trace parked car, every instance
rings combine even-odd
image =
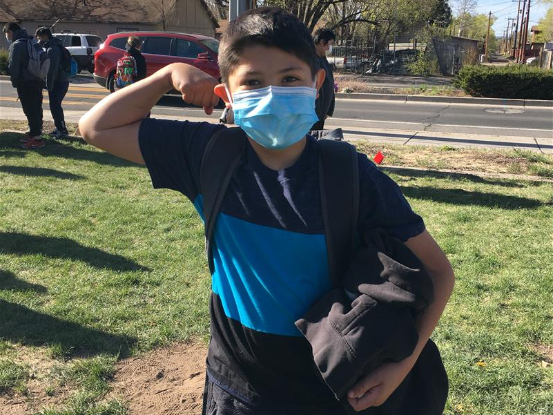
[[[63,31],[60,33],[54,33],[53,35],[61,40],[77,63],[79,73],[83,69],[87,69],[90,73],[94,73],[94,54],[99,48],[103,41],[101,37],[91,34],[81,34],[68,31]]]
[[[142,39],[143,43],[141,51],[146,60],[148,77],[166,65],[177,62],[181,62],[189,64],[220,80],[220,74],[217,62],[219,43],[216,39],[203,35],[168,32],[122,32],[109,35],[94,56],[95,68],[93,77],[97,83],[113,92],[115,89],[114,78],[116,70],[117,61],[124,53],[127,40],[129,36],[136,36]]]

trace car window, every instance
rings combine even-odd
[[[142,48],[142,53],[150,54],[163,55],[170,55],[171,43],[172,39],[168,37],[148,37],[145,42]]]
[[[95,47],[99,46],[102,42],[102,40],[100,37],[94,36],[86,36],[86,39],[89,47]]]
[[[66,41],[67,36],[63,35],[53,35],[61,41],[64,46]]]
[[[175,55],[179,57],[190,58],[197,58],[198,54],[207,52],[203,48],[194,42],[182,39],[176,39],[176,44]]]
[[[71,45],[69,46],[81,46],[81,40],[80,36],[72,36],[71,39]]]
[[[213,51],[218,54],[219,48],[219,41],[218,41],[214,39],[204,39],[199,41],[201,43]]]
[[[121,37],[113,39],[112,39],[109,45],[110,46],[115,48],[124,50],[127,42],[127,37]]]

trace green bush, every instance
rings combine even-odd
[[[0,50],[0,75],[7,75],[8,73],[9,54],[7,50]]]
[[[460,71],[453,83],[456,87],[463,89],[467,93],[474,96],[521,99],[536,99],[553,100],[553,70],[545,70],[524,65],[511,65],[502,67],[480,66],[464,66]]]

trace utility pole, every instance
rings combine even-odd
[[[513,55],[515,58],[516,60],[516,58],[517,38],[519,26],[519,22],[520,8],[520,4],[521,0],[518,0],[517,17],[516,21],[516,25],[514,35]]]
[[[530,10],[531,2],[532,1],[528,0],[527,14],[526,19],[526,24],[524,30],[524,40],[522,46],[522,63],[524,64],[526,61],[526,54],[525,54],[527,39],[529,27]]]
[[[488,52],[489,36],[491,21],[491,12],[490,10],[489,15],[488,24],[487,33],[485,41],[485,49],[484,54],[485,58],[489,63],[488,56]]]
[[[233,21],[234,20],[242,13],[248,10],[248,9],[252,7],[250,6],[251,0],[230,0],[229,3],[229,21]]]
[[[521,13],[521,18],[519,34],[518,38],[518,42],[517,55],[516,62],[519,63],[521,62],[521,53],[522,49],[523,35],[525,24],[526,3],[531,0],[523,0],[523,5]]]

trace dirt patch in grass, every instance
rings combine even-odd
[[[201,414],[205,376],[205,361],[208,347],[202,343],[195,344],[176,344],[147,353],[143,355],[122,360],[116,364],[114,380],[110,383],[112,391],[106,396],[106,400],[118,399],[127,403],[129,415],[142,415],[146,414],[165,415],[183,414],[190,415]],[[17,345],[18,361],[24,362],[32,369],[25,394],[8,393],[0,396],[0,415],[24,415],[34,413],[47,408],[62,410],[69,397],[76,392],[62,383],[58,375],[62,370],[63,362],[50,358],[42,351]]]
[[[33,413],[45,407],[54,407],[61,404],[68,397],[69,391],[65,386],[58,385],[58,376],[62,363],[56,359],[52,359],[48,354],[46,350],[17,345],[17,354],[11,359],[16,363],[23,364],[30,368],[29,377],[25,393],[15,393],[12,391],[0,396],[0,415],[23,415]]]
[[[110,397],[115,397],[127,401],[129,406],[129,413],[138,415],[143,414],[171,415],[176,414],[201,414],[204,384],[205,380],[205,361],[208,348],[202,344],[175,344],[169,347],[156,350],[139,357],[129,358],[118,363]]]
[[[532,345],[532,349],[538,354],[542,360],[542,362],[544,362],[548,365],[549,365],[553,364],[553,345],[550,345],[540,343]]]
[[[502,175],[508,178],[538,180],[551,180],[547,173],[553,170],[553,155],[538,154],[538,159],[530,151],[510,150],[499,151],[495,150],[459,148],[448,146],[441,147],[427,146],[409,146],[388,144],[382,145],[363,139],[359,139],[355,141],[356,147],[371,158],[380,150],[384,156],[383,167],[389,166],[415,168],[448,172],[466,172],[484,175]],[[544,174],[538,174],[543,170]]]
[[[335,80],[338,85],[338,92],[345,93],[373,93],[392,94],[415,95],[442,96],[465,97],[471,96],[461,90],[447,85],[430,85],[422,84],[414,86],[396,87],[392,87],[380,84],[372,79],[368,76],[355,75],[351,74],[335,74]]]

